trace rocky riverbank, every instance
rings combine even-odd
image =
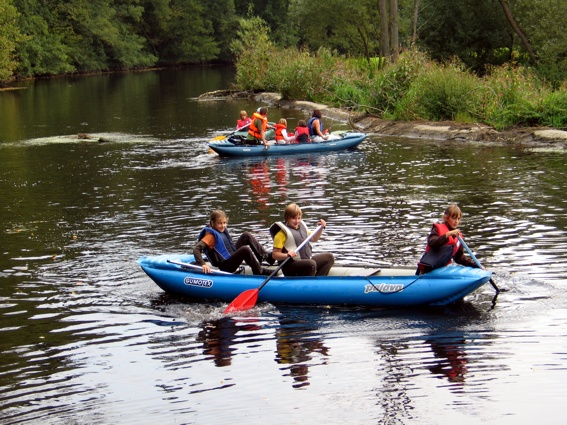
[[[199,99],[204,101],[221,98],[234,98],[251,97],[260,104],[264,104],[281,108],[290,108],[304,110],[308,115],[315,109],[321,110],[324,117],[349,123],[353,129],[372,134],[376,136],[434,140],[448,140],[468,142],[478,142],[523,145],[541,148],[563,150],[567,149],[567,131],[549,128],[542,128],[516,127],[502,131],[498,131],[491,127],[480,123],[468,124],[454,122],[396,121],[384,120],[374,116],[357,114],[341,109],[331,108],[326,105],[303,101],[284,101],[278,93],[265,93],[253,94],[230,91],[219,91],[203,94]]]

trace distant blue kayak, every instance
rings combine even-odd
[[[266,302],[276,304],[351,306],[392,307],[427,306],[442,306],[458,301],[489,281],[492,273],[481,269],[453,265],[437,269],[424,275],[415,275],[415,268],[382,268],[343,266],[334,266],[327,277],[286,277],[280,274],[272,278],[259,293],[258,302]],[[216,301],[231,302],[244,291],[257,288],[266,280],[266,276],[252,275],[247,267],[244,274],[231,274],[222,272],[206,274],[202,273],[201,268],[190,264],[194,261],[193,255],[160,255],[140,257],[138,263],[146,273],[160,288],[169,293],[183,296],[200,301]]]
[[[233,137],[229,137],[223,140],[209,142],[209,147],[221,156],[232,157],[265,156],[275,156],[293,154],[303,154],[334,151],[355,148],[368,136],[364,133],[352,132],[345,132],[335,139],[321,142],[294,144],[270,144],[268,150],[262,145],[249,145],[243,144],[242,140]]]

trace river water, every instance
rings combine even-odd
[[[564,424],[567,389],[567,239],[566,152],[506,146],[369,137],[356,151],[262,159],[222,159],[208,152],[207,139],[230,132],[242,108],[250,113],[260,105],[248,100],[198,102],[195,97],[204,92],[229,87],[234,74],[227,68],[200,68],[22,82],[23,89],[0,93],[0,353],[0,424],[151,424],[260,423],[291,424],[529,424],[543,420],[547,424]],[[247,229],[269,245],[268,225],[281,218],[285,205],[293,200],[302,206],[306,222],[314,228],[318,217],[327,219],[326,237],[313,247],[317,250],[334,252],[339,263],[368,262],[373,264],[412,265],[420,258],[428,231],[448,203],[457,201],[465,214],[461,226],[469,245],[503,291],[495,300],[492,286],[486,284],[458,305],[436,310],[312,308],[261,305],[237,317],[223,317],[223,304],[191,304],[165,295],[134,262],[142,255],[188,252],[212,209],[225,209],[233,235]],[[286,116],[291,127],[305,115],[301,111],[270,109],[271,122]],[[349,128],[345,123],[324,120],[335,129]],[[96,139],[77,140],[77,133],[87,133]]]

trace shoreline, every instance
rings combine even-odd
[[[221,90],[204,94],[198,97],[200,101],[215,100],[222,98],[240,98],[247,97],[259,102],[284,109],[286,108],[303,110],[309,114],[315,109],[320,109],[324,117],[349,123],[353,129],[381,137],[394,137],[440,141],[454,141],[499,144],[564,151],[567,150],[567,131],[544,127],[515,127],[499,131],[490,126],[479,123],[461,123],[450,121],[433,122],[429,121],[390,121],[366,114],[355,113],[345,110],[307,101],[283,101],[279,93],[246,93],[229,90]]]

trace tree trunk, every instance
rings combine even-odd
[[[392,54],[391,61],[396,62],[399,57],[399,48],[398,31],[399,33],[398,24],[398,0],[390,0],[390,43]]]
[[[519,26],[514,17],[507,1],[508,0],[498,0],[502,8],[508,22],[514,31],[519,37],[527,51],[533,64],[537,62],[537,57],[528,39]]]
[[[389,27],[388,22],[388,17],[386,0],[379,0],[380,29],[380,48],[382,56],[389,60],[391,55],[390,52]]]
[[[411,39],[412,41],[412,45],[415,45],[417,42],[417,26],[418,16],[419,4],[419,0],[414,0],[414,6],[412,24],[412,35]]]

